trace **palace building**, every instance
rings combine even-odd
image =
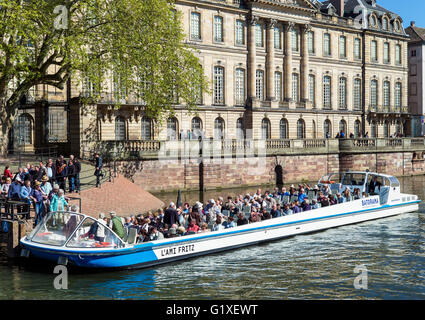
[[[82,87],[69,85],[66,92],[57,92],[45,85],[30,95],[35,101],[24,101],[12,144],[18,140],[26,145],[40,147],[59,142],[71,152],[78,154],[91,141],[114,141],[169,140],[180,139],[180,133],[190,131],[193,138],[202,134],[206,138],[229,139],[322,139],[328,136],[332,138],[342,130],[348,136],[351,132],[357,137],[364,136],[385,138],[397,132],[406,135],[411,135],[411,111],[408,106],[408,37],[404,30],[401,17],[385,9],[373,0],[214,0],[176,0],[176,7],[182,14],[186,42],[196,49],[205,73],[211,84],[211,94],[203,93],[197,114],[189,114],[184,105],[175,104],[175,114],[160,126],[143,115],[143,104],[130,98],[119,108],[114,107],[112,79],[110,84],[111,92],[103,93],[101,100],[83,110],[78,98],[90,91],[88,84]],[[37,102],[37,97],[43,97],[42,102]]]

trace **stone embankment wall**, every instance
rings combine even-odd
[[[425,173],[425,161],[414,159],[414,152],[395,152],[391,153],[341,154],[269,156],[264,157],[209,159],[204,160],[202,171],[197,160],[177,160],[173,159],[117,162],[117,168],[119,172],[148,191],[198,190],[200,185],[200,172],[203,172],[204,189],[226,188],[272,184],[287,184],[305,181],[316,181],[329,172],[342,172],[347,170],[360,171],[368,170],[399,176],[421,175]]]

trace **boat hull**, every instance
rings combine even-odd
[[[25,238],[21,240],[22,247],[35,257],[56,262],[60,260],[65,261],[70,265],[82,268],[105,269],[123,269],[142,268],[170,262],[238,248],[276,240],[296,235],[314,232],[336,227],[389,217],[418,210],[420,201],[414,201],[390,205],[381,206],[374,204],[369,209],[367,202],[364,207],[359,201],[339,205],[339,212],[329,213],[335,208],[333,206],[247,225],[218,232],[205,233],[144,243],[127,248],[106,250],[54,248],[29,242]],[[346,210],[353,206],[352,210]]]

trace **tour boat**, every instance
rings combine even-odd
[[[371,195],[361,199],[245,225],[213,232],[202,233],[141,243],[134,243],[134,232],[130,234],[125,242],[108,227],[103,225],[105,236],[103,243],[86,236],[97,220],[84,214],[69,212],[52,212],[28,235],[21,239],[21,256],[49,260],[54,263],[84,268],[103,269],[124,269],[148,267],[169,262],[237,248],[311,232],[393,216],[418,210],[420,201],[416,195],[400,193],[400,182],[393,176],[369,172],[347,172],[342,175],[342,182],[330,180],[334,192],[343,191],[347,186],[352,190],[359,187],[363,193],[368,190],[372,177],[376,176],[380,184]]]

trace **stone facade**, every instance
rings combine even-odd
[[[415,22],[411,22],[410,26],[406,28],[406,32],[410,37],[408,48],[409,70],[409,104],[411,108],[414,126],[413,131],[414,136],[423,136],[425,133],[424,125],[422,121],[425,114],[425,28],[416,27]]]

